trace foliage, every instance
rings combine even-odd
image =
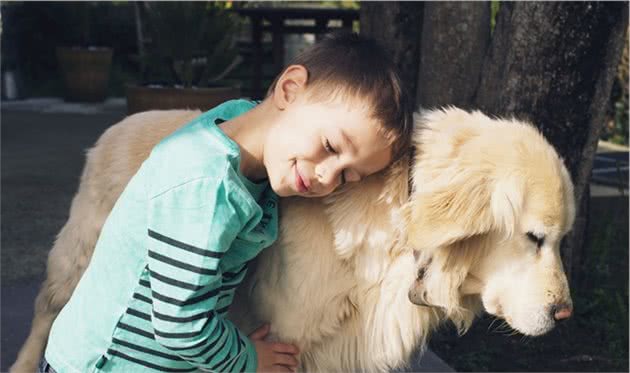
[[[359,9],[360,5],[359,1],[349,0],[342,0],[340,1],[322,1],[322,2],[324,6],[332,7],[336,7],[344,9]]]
[[[86,1],[84,2],[78,2],[44,3],[47,9],[57,12],[56,17],[60,17],[58,25],[63,31],[63,37],[58,41],[58,45],[66,46],[79,47],[102,46],[107,44],[103,42],[108,38],[104,35],[109,32],[109,28],[115,29],[115,17],[109,18],[107,8],[111,8],[110,4],[94,1]],[[105,25],[102,24],[102,19],[106,19],[109,23]]]
[[[137,65],[129,57],[137,51],[133,13],[133,8],[129,2],[112,3],[108,2],[93,2],[89,4],[89,16],[90,24],[89,33],[81,33],[80,18],[82,11],[73,7],[86,7],[84,3],[72,2],[16,2],[1,2],[2,19],[3,25],[1,62],[3,71],[10,69],[19,72],[21,94],[25,96],[60,96],[63,92],[63,87],[55,53],[56,46],[79,46],[83,45],[106,46],[113,48],[112,74],[119,72],[125,76],[135,77],[137,73]],[[110,94],[119,96],[124,93],[124,83],[120,78],[118,81],[110,81]]]
[[[145,2],[143,10],[146,17],[146,25],[150,37],[150,41],[145,61],[152,72],[159,76],[160,69],[165,70],[169,76],[170,83],[187,87],[208,85],[216,75],[224,71],[237,56],[236,41],[235,37],[239,26],[238,17],[229,10],[231,3],[218,2]]]
[[[353,9],[360,9],[360,2],[355,0],[342,0],[340,1],[289,1],[291,2],[283,1],[249,1],[245,3],[247,7],[315,7],[330,8]]]
[[[496,0],[492,0],[491,3],[491,21],[490,19],[491,25],[491,32],[493,32],[496,24],[497,15],[500,7],[500,1]]]
[[[629,94],[628,82],[629,76],[629,57],[628,34],[626,34],[625,46],[621,60],[618,66],[618,71],[614,80],[612,92],[607,114],[606,122],[603,129],[601,138],[618,144],[629,145],[629,118],[628,114],[629,108],[628,102]]]

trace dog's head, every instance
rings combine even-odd
[[[419,116],[415,142],[417,152],[412,170],[413,188],[410,201],[406,207],[408,243],[415,251],[417,270],[416,278],[409,291],[410,301],[420,305],[438,307],[465,332],[481,303],[487,312],[505,319],[510,326],[526,335],[540,335],[552,329],[557,322],[571,316],[572,302],[559,251],[561,241],[573,224],[575,209],[571,179],[562,161],[552,147],[533,126],[514,120],[491,119],[479,112],[470,113],[455,108],[427,112]]]

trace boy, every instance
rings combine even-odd
[[[291,345],[263,341],[268,329],[265,325],[247,337],[224,317],[233,297],[235,289],[245,276],[247,263],[277,238],[277,196],[317,197],[326,195],[342,184],[357,181],[384,168],[408,147],[411,118],[393,63],[375,43],[352,34],[340,34],[328,37],[300,55],[276,79],[263,102],[258,105],[246,100],[229,101],[203,114],[159,143],[131,180],[113,208],[103,228],[90,263],[72,296],[53,324],[41,370],[60,372],[114,371],[121,372],[187,372],[199,369],[213,371],[294,371],[297,365],[297,349]]]

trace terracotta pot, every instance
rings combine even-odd
[[[131,114],[143,111],[159,109],[159,110],[176,109],[198,109],[202,111],[206,111],[228,100],[239,98],[241,97],[240,89],[235,87],[188,88],[160,87],[127,86],[126,92],[127,98],[127,113]]]
[[[58,47],[56,49],[57,61],[62,72],[65,89],[65,100],[69,101],[90,102],[99,102],[104,100],[107,94],[109,75],[113,51],[111,48],[80,48]]]

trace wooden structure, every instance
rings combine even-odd
[[[359,12],[355,9],[287,7],[259,7],[257,8],[238,8],[234,11],[243,16],[249,18],[251,23],[251,33],[253,53],[252,74],[252,98],[259,98],[263,97],[262,84],[263,52],[262,41],[264,32],[272,32],[272,53],[275,70],[279,72],[284,67],[284,34],[313,34],[320,35],[332,29],[329,25],[330,20],[341,20],[341,28],[351,30],[353,22],[359,19]],[[312,25],[286,25],[286,20],[306,20],[311,21]]]

